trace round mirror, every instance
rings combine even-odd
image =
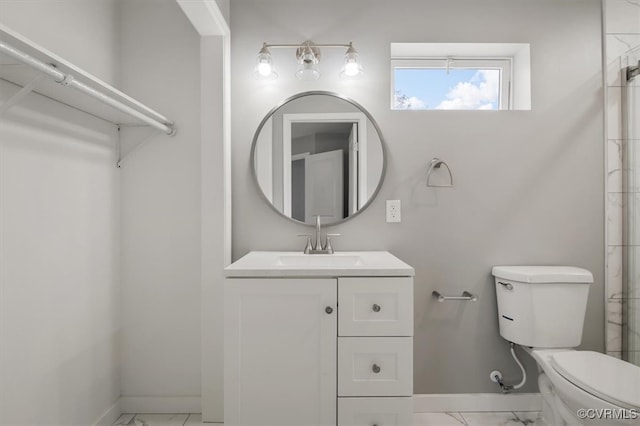
[[[315,91],[295,95],[270,111],[260,124],[254,136],[251,157],[255,179],[263,195],[275,210],[295,221],[314,226],[316,216],[321,216],[322,224],[335,224],[353,217],[366,208],[376,195],[383,181],[386,164],[384,141],[378,126],[369,113],[356,102],[332,93]]]

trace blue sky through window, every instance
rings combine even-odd
[[[446,69],[440,68],[395,68],[394,73],[394,80],[396,95],[394,109],[499,109],[500,89],[500,70],[494,69],[489,70],[473,69],[450,69],[448,73]],[[398,99],[399,94],[402,98]]]

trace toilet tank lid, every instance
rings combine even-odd
[[[526,283],[593,283],[593,276],[590,271],[582,268],[567,266],[494,266],[491,274],[498,278]]]

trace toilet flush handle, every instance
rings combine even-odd
[[[513,290],[513,286],[511,283],[497,282],[508,290]]]

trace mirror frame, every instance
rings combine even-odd
[[[387,149],[384,137],[377,122],[369,112],[357,102],[349,98],[334,92],[324,91],[307,91],[293,95],[278,104],[267,113],[258,126],[253,138],[250,155],[250,166],[253,180],[262,199],[276,212],[283,217],[299,224],[307,226],[314,227],[316,224],[309,224],[287,216],[273,205],[266,196],[258,180],[255,168],[255,152],[258,138],[265,124],[274,114],[279,109],[286,104],[300,98],[315,95],[321,95],[330,96],[347,102],[360,110],[372,124],[376,131],[381,144],[382,154],[382,168],[380,178],[376,188],[367,201],[356,213],[340,220],[322,225],[328,227],[340,224],[356,217],[362,212],[367,209],[376,198],[382,186],[386,175],[387,161]]]

